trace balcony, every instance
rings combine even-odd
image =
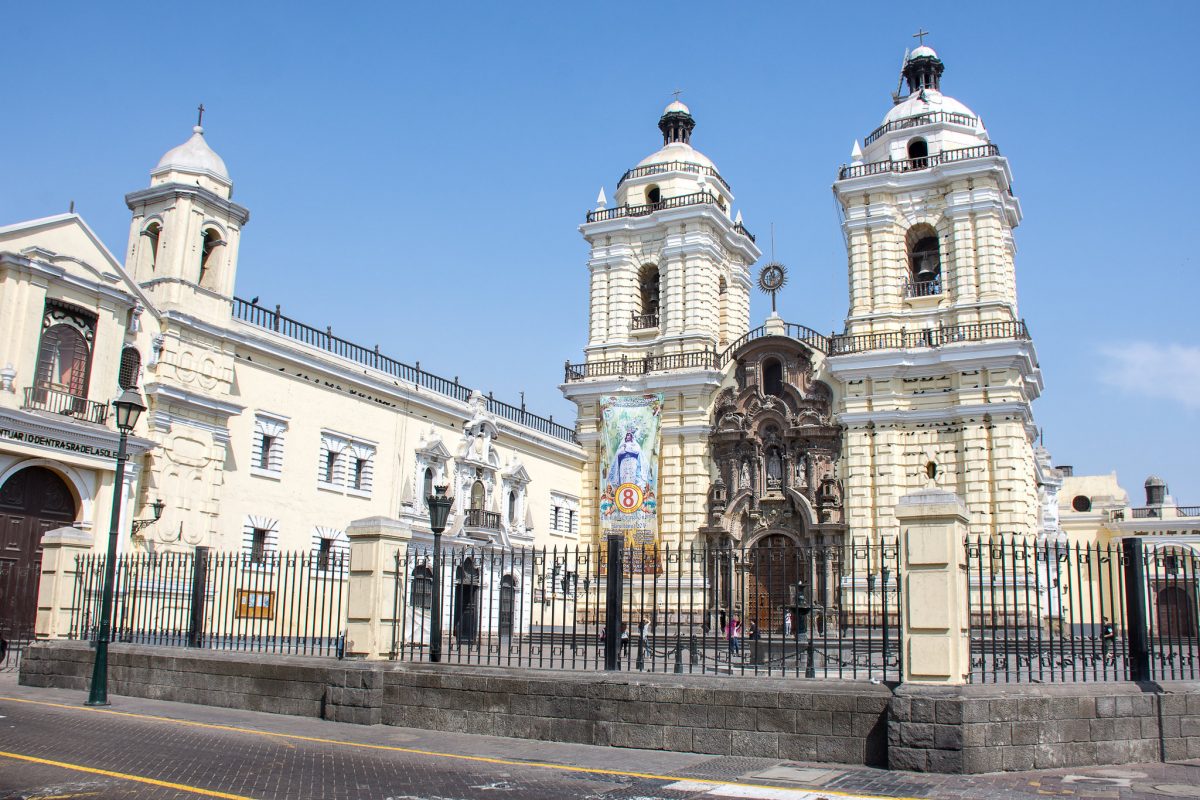
[[[886,173],[897,173],[923,170],[944,164],[999,155],[998,147],[993,144],[972,147],[946,151],[910,159],[881,161],[851,166],[842,166],[837,179],[842,180]]]
[[[467,509],[464,524],[464,528],[473,528],[501,531],[501,516],[499,512],[494,512],[473,508]]]
[[[637,376],[654,372],[684,369],[720,369],[718,354],[711,350],[703,350],[684,353],[636,358],[626,358],[565,365],[565,379],[567,383],[593,378]]]
[[[657,328],[659,324],[659,316],[656,312],[649,314],[633,314],[632,319],[632,330],[636,331]]]
[[[57,414],[104,426],[107,416],[108,408],[106,404],[97,403],[80,396],[73,395],[50,386],[35,386],[24,389],[23,409],[36,410]]]
[[[865,138],[864,147],[868,146],[882,136],[892,131],[905,129],[943,122],[947,122],[974,128],[979,123],[977,118],[966,114],[947,112],[933,112],[900,119],[878,127]]]
[[[928,281],[920,281],[906,282],[904,286],[904,298],[913,298],[926,297],[940,295],[942,291],[940,278],[936,278]]]
[[[717,197],[709,192],[699,192],[665,199],[658,202],[634,206],[618,206],[608,209],[601,209],[587,212],[586,219],[587,223],[597,222],[628,217],[635,217],[646,216],[657,211],[689,206],[694,205],[717,205]]]
[[[1166,515],[1166,518],[1177,518],[1200,517],[1200,506],[1156,506],[1152,507],[1131,508],[1131,518],[1136,519],[1164,519],[1164,510],[1173,510],[1175,515]]]
[[[714,178],[727,189],[731,188],[714,168],[689,162],[674,161],[637,167],[626,171],[617,184],[618,188],[628,179],[670,172],[688,172]]]

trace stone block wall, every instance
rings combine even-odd
[[[1119,683],[1028,686],[899,687],[889,707],[888,760],[890,768],[921,771],[975,773],[1178,760],[1200,757],[1200,685],[1194,683],[1150,684]]]
[[[554,673],[442,665],[403,665],[385,674],[383,718],[387,724],[443,730],[623,747],[855,764],[885,764],[886,711],[892,693],[885,686],[835,681],[801,681],[773,678],[699,677],[628,673],[617,674],[571,673],[569,681]]]

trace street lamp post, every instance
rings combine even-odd
[[[119,433],[119,440],[115,472],[108,548],[103,586],[100,623],[96,643],[92,678],[87,705],[108,705],[107,688],[108,645],[111,635],[111,625],[118,533],[122,503],[122,495],[127,454],[127,437],[146,408],[136,391],[128,388],[113,404],[116,411],[116,423]]]
[[[434,486],[434,494],[427,498],[430,516],[430,524],[433,535],[433,554],[432,603],[430,629],[430,648],[429,653],[430,661],[435,663],[441,660],[442,600],[441,577],[441,535],[445,529],[450,510],[454,499],[446,495],[448,485]]]

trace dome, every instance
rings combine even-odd
[[[674,142],[663,147],[659,150],[643,159],[636,166],[640,167],[655,164],[679,161],[696,164],[716,170],[714,163],[706,156],[695,149],[689,144],[681,142]]]
[[[1152,487],[1167,486],[1164,480],[1157,476],[1153,475],[1147,478],[1144,485],[1147,487]]]
[[[967,115],[978,119],[972,110],[957,100],[933,89],[927,89],[912,94],[902,102],[894,106],[884,118],[883,124],[886,125],[897,120],[934,112],[944,112]]]
[[[170,170],[208,174],[228,184],[231,180],[224,162],[208,145],[203,134],[203,128],[198,125],[193,128],[193,134],[186,142],[170,150],[161,158],[152,174]]]
[[[664,109],[663,114],[664,115],[672,113],[681,113],[690,115],[690,109],[685,104],[678,100],[674,100]]]
[[[909,54],[910,59],[925,57],[938,58],[937,54],[930,46],[921,45]]]

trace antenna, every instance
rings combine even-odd
[[[771,254],[771,261],[773,262],[776,260],[775,255],[775,243],[774,228],[774,224],[772,221],[770,224]]]
[[[904,68],[909,58],[910,52],[909,48],[906,47],[901,67],[899,79],[898,80],[897,89],[893,92],[892,97],[894,105],[900,103],[900,93],[904,83]]]

